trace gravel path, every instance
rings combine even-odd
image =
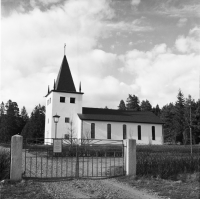
[[[124,198],[133,199],[162,199],[156,195],[151,195],[144,191],[140,191],[135,188],[123,183],[119,182],[115,179],[101,179],[97,180],[85,179],[86,180],[82,179],[77,180],[75,179],[73,180],[68,181],[50,182],[41,182],[44,190],[49,193],[52,197],[56,199],[66,198],[91,198],[112,199],[119,199],[121,198],[126,199]]]

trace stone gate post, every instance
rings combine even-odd
[[[22,178],[22,149],[23,141],[23,137],[19,135],[13,135],[11,139],[11,158],[10,175],[10,180],[13,181],[20,181]]]
[[[136,140],[132,139],[126,139],[124,142],[124,155],[125,161],[124,159],[125,163],[126,175],[136,175]]]

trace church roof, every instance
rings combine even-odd
[[[64,55],[62,63],[58,74],[55,86],[55,90],[58,91],[72,92],[76,92],[76,90],[71,73],[66,56]]]
[[[141,123],[163,124],[165,122],[162,122],[160,118],[153,113],[152,112],[138,111],[129,111],[110,109],[92,108],[83,107],[82,110],[82,114],[78,114],[79,118],[82,120],[102,121],[124,122]]]

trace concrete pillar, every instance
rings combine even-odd
[[[125,149],[124,151],[125,161],[126,175],[136,175],[136,140],[130,139],[125,140],[126,144],[124,143],[125,145]]]
[[[19,135],[13,135],[11,139],[11,159],[10,176],[10,180],[13,181],[20,181],[22,178],[22,149],[23,141],[23,137]]]

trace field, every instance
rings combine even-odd
[[[7,148],[0,146],[0,182],[2,179],[9,178],[10,170],[10,150],[11,149]]]
[[[199,170],[200,161],[199,157],[200,151],[199,146],[193,146],[193,152],[191,155],[190,150],[190,146],[169,145],[159,146],[151,145],[153,146],[146,146],[138,145],[137,148],[137,175],[140,176],[146,176],[159,177],[165,179],[173,179],[175,180],[179,174],[187,173],[191,173],[198,172]]]

